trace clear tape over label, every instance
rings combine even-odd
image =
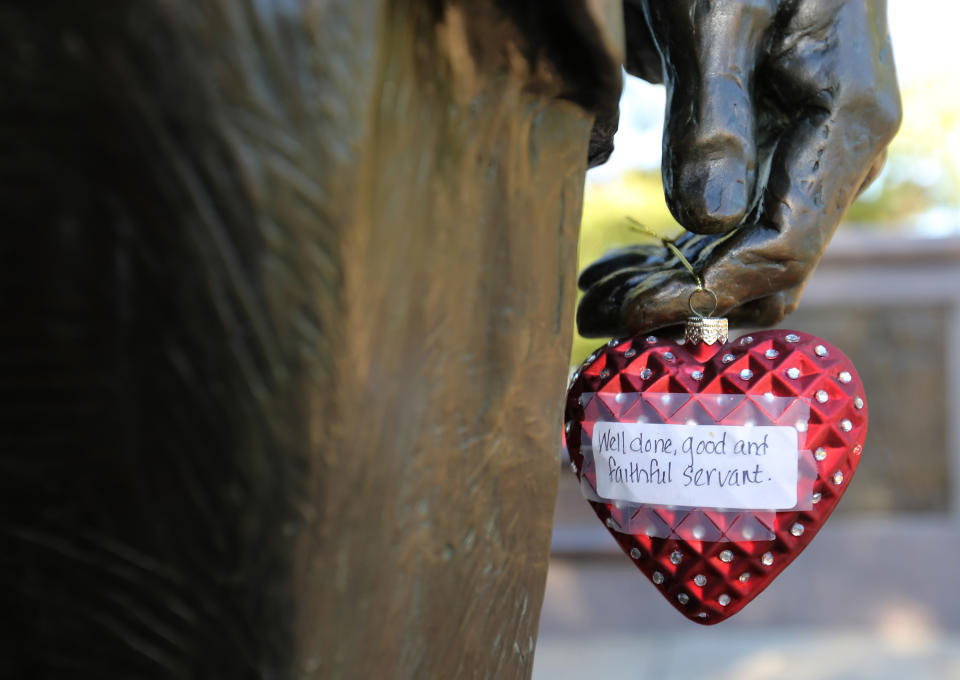
[[[580,450],[583,457],[581,489],[588,499],[613,505],[618,530],[658,537],[678,536],[689,539],[710,541],[773,540],[773,520],[777,511],[810,509],[817,468],[812,452],[805,443],[810,410],[802,398],[767,395],[692,395],[685,393],[585,393],[580,397],[584,412]]]

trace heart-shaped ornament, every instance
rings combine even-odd
[[[732,616],[762,591],[806,547],[825,522],[849,484],[858,463],[867,429],[867,411],[862,384],[851,362],[830,343],[797,331],[774,330],[755,333],[725,344],[696,332],[688,339],[676,341],[649,336],[612,341],[592,354],[574,375],[567,397],[565,431],[571,464],[586,498],[624,551],[676,609],[695,622],[712,625]]]

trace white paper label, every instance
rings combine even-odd
[[[594,426],[592,440],[598,493],[602,498],[650,504],[735,509],[790,509],[797,505],[798,461],[798,434],[796,428],[781,426],[748,426],[682,425],[598,422]]]

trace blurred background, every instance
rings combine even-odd
[[[761,595],[730,621],[703,628],[679,616],[622,554],[582,498],[568,467],[563,468],[555,521],[552,558],[534,672],[536,680],[575,678],[703,678],[750,680],[806,678],[960,678],[960,274],[960,75],[948,50],[960,21],[960,6],[940,0],[889,0],[889,17],[904,106],[904,121],[882,175],[851,209],[806,290],[800,309],[782,325],[819,335],[842,348],[860,370],[870,404],[870,430],[857,477],[832,518],[805,552]],[[664,204],[659,172],[664,90],[626,75],[616,149],[608,164],[589,172],[580,245],[581,269],[610,249],[644,239],[624,220],[627,214],[668,238],[681,232]],[[571,364],[578,364],[604,341],[576,337]]]

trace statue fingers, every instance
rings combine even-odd
[[[709,255],[704,272],[705,284],[717,292],[721,305],[731,310],[749,302],[802,286],[815,267],[849,205],[882,164],[885,149],[900,123],[900,101],[890,49],[884,3],[876,1],[811,0],[790,5],[794,15],[783,20],[784,31],[771,51],[766,80],[779,90],[781,111],[792,111],[789,124],[781,131],[770,160],[769,177],[751,223]]]
[[[751,209],[757,177],[757,122],[753,100],[755,75],[775,16],[777,3],[773,0],[736,0],[709,3],[696,0],[646,0],[646,9],[664,60],[667,101],[662,166],[665,195],[671,212],[686,229],[700,233],[724,233],[741,224]]]
[[[669,251],[660,244],[648,243],[641,243],[618,248],[607,253],[586,267],[581,273],[578,279],[578,285],[581,290],[586,291],[604,279],[618,272],[629,270],[634,270],[638,273],[645,268],[662,266],[670,255]]]
[[[577,324],[580,334],[586,337],[600,337],[621,336],[681,323],[687,314],[679,313],[674,298],[683,294],[689,274],[683,271],[655,267],[648,269],[633,268],[619,271],[592,285],[583,295],[577,308]],[[691,282],[690,291],[694,288]]]

